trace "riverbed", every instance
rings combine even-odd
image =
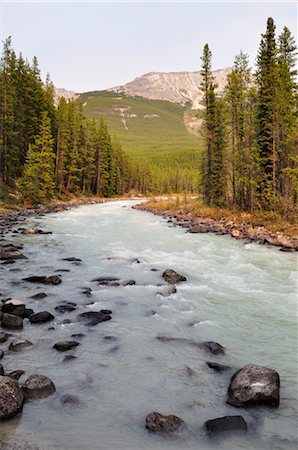
[[[6,353],[1,362],[6,370],[26,370],[19,383],[35,372],[52,378],[58,391],[48,399],[26,402],[22,415],[0,424],[1,440],[11,444],[15,449],[36,448],[43,450],[140,450],[187,450],[216,448],[226,450],[247,449],[295,449],[297,445],[297,257],[295,253],[284,253],[275,248],[243,243],[226,236],[207,234],[187,234],[184,229],[172,226],[165,219],[131,208],[137,201],[114,201],[102,204],[83,206],[70,210],[27,219],[26,226],[36,226],[54,234],[38,235],[7,234],[6,240],[24,246],[22,252],[29,258],[10,265],[0,265],[1,298],[12,297],[23,301],[36,312],[46,310],[56,315],[51,324],[31,325],[26,321],[23,331],[14,333],[30,340],[34,345],[17,353],[9,352],[5,343],[0,346]],[[236,408],[226,404],[227,387],[234,372],[249,363],[266,366],[277,370],[281,378],[280,408]],[[178,415],[187,423],[188,431],[180,437],[168,437],[149,434],[144,426],[146,415],[153,411]],[[244,434],[233,433],[216,439],[207,436],[203,426],[207,419],[241,413],[248,423],[248,432]],[[156,338],[160,335],[196,341],[217,341],[226,348],[226,355],[214,356],[184,342],[163,342]],[[90,328],[76,321],[80,312],[112,309],[112,320]],[[52,350],[53,344],[79,333],[84,334],[77,348],[69,352],[77,358],[63,363],[65,355]],[[55,286],[40,286],[22,282],[22,278],[33,275],[48,275],[61,274],[62,284]],[[162,278],[163,270],[172,268],[187,277],[187,281],[177,285],[177,292],[170,294],[169,287]],[[110,277],[135,281],[135,285],[99,286],[90,280],[98,277]],[[54,309],[60,301],[76,302],[76,311],[61,315]],[[215,361],[232,367],[227,372],[216,373],[206,365],[206,361]],[[41,291],[48,297],[35,301],[30,297]],[[63,261],[68,257],[76,257],[83,261]],[[91,296],[87,296],[82,288],[92,288]],[[64,402],[66,394],[74,401]],[[71,323],[60,323],[69,318]]]

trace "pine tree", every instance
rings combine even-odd
[[[20,180],[20,184],[24,198],[34,204],[41,203],[52,198],[54,193],[54,161],[55,157],[53,149],[53,141],[51,133],[51,122],[46,112],[42,113],[42,120],[39,134],[36,138],[34,144],[30,145],[25,165],[22,179]]]

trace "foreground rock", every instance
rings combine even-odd
[[[54,393],[56,390],[55,386],[51,379],[45,376],[36,374],[29,377],[26,381],[22,388],[24,392],[26,399],[36,399],[45,398]]]
[[[187,280],[185,276],[182,275],[171,269],[168,269],[164,271],[162,277],[163,275],[164,280],[170,284],[175,284],[181,282],[183,282]]]
[[[50,313],[46,311],[41,311],[43,312],[36,313],[31,315],[29,319],[32,324],[35,323],[44,323],[50,321],[54,319],[54,316]]]
[[[186,430],[186,424],[182,419],[177,416],[173,415],[163,415],[157,412],[153,412],[148,414],[146,418],[146,429],[152,432],[169,433],[177,433],[182,432]]]
[[[228,389],[228,396],[227,403],[234,406],[238,407],[250,405],[256,405],[263,404],[277,407],[279,404],[279,400],[280,380],[279,375],[275,370],[260,366],[250,364],[237,371],[231,379],[230,385]]]
[[[29,340],[20,338],[16,338],[10,343],[9,348],[10,351],[19,351],[25,348],[29,347],[33,345]]]
[[[52,347],[58,351],[63,352],[68,351],[77,346],[81,344],[80,343],[76,341],[62,341],[57,343]]]
[[[15,329],[15,330],[24,328],[23,327],[23,321],[21,317],[6,313],[4,313],[1,318],[1,326],[4,328],[11,329]]]
[[[60,276],[56,275],[53,275],[48,277],[44,276],[32,276],[21,279],[24,281],[35,283],[48,284],[53,285],[57,285],[61,283],[62,281]]]
[[[0,376],[0,421],[11,418],[16,415],[22,410],[24,399],[24,395],[16,380],[5,376]]]
[[[226,431],[235,430],[241,430],[246,431],[247,429],[247,424],[243,417],[240,415],[236,415],[234,416],[226,416],[206,421],[204,425],[205,425],[208,434],[214,434]]]
[[[93,326],[99,324],[99,323],[111,320],[111,311],[108,312],[110,313],[106,313],[106,310],[103,310],[98,312],[96,311],[90,311],[82,313],[78,315],[78,321],[88,326]]]

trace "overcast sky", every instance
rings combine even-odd
[[[217,69],[231,66],[235,56],[241,49],[250,55],[251,64],[254,64],[261,34],[265,31],[267,17],[273,17],[277,26],[277,34],[286,24],[297,38],[297,2],[177,2],[47,2],[5,1],[1,0],[1,34],[2,40],[11,35],[14,49],[30,59],[36,54],[43,76],[48,70],[55,85],[79,92],[102,89],[123,84],[142,74],[153,71],[194,71],[200,68],[200,58],[204,44],[208,42],[213,54],[213,68]]]

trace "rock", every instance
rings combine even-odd
[[[98,282],[98,285],[109,286],[120,286],[120,279],[113,277],[100,277],[90,280],[93,282]]]
[[[46,296],[47,298],[47,294],[43,293],[40,293],[36,294],[30,297],[33,299],[38,300],[45,298]]]
[[[34,311],[31,309],[27,308],[23,305],[17,307],[11,311],[11,314],[14,315],[21,317],[22,319],[30,317],[33,313]]]
[[[231,235],[231,236],[235,238],[236,239],[243,239],[244,237],[244,235],[239,229],[235,228],[233,230],[232,228]]]
[[[213,369],[214,371],[221,372],[225,371],[230,369],[230,367],[225,365],[220,364],[215,362],[206,362],[209,368]]]
[[[0,350],[0,361],[2,359],[4,355],[4,352],[1,348]]]
[[[279,249],[281,252],[294,252],[297,251],[293,248],[287,247],[283,247]]]
[[[33,314],[29,317],[30,323],[44,323],[50,321],[54,319],[54,316],[50,313],[46,311],[44,311],[37,313]]]
[[[206,421],[204,425],[205,425],[208,434],[213,434],[225,431],[236,430],[242,430],[246,431],[247,429],[247,424],[243,417],[240,415],[236,415],[234,416],[226,416]]]
[[[0,343],[5,343],[11,335],[7,333],[3,332],[0,332]]]
[[[1,363],[0,366],[0,376],[3,376],[4,374],[4,369]]]
[[[163,275],[164,280],[170,284],[173,284],[185,281],[187,280],[185,276],[181,275],[173,270],[172,269],[168,269],[164,271],[162,277]]]
[[[22,232],[22,234],[29,235],[33,235],[40,234],[44,235],[51,234],[53,233],[49,231],[47,232],[37,228],[31,227],[33,228],[24,229]]]
[[[17,307],[21,306],[25,307],[24,301],[23,303],[22,301],[15,299],[8,299],[2,306],[2,312],[5,313],[12,313]]]
[[[256,405],[263,404],[277,407],[279,404],[279,398],[280,380],[279,375],[275,370],[265,367],[249,364],[236,372],[231,379],[231,380],[228,390],[228,396],[227,403],[234,406],[238,407],[250,405]]]
[[[111,320],[111,315],[100,312],[93,311],[90,311],[79,314],[77,317],[78,317],[78,321],[83,323],[84,324],[89,326],[93,326],[98,324],[102,322]]]
[[[11,418],[21,412],[23,406],[24,398],[23,393],[16,380],[14,380],[6,376],[0,376],[0,421]]]
[[[200,343],[200,348],[209,353],[211,353],[215,355],[220,354],[224,354],[225,352],[225,351],[224,347],[220,344],[216,342],[211,341],[208,341]]]
[[[18,248],[12,245],[7,246],[3,247],[4,246],[0,245],[0,260],[6,261],[7,260],[25,259],[26,257],[22,254]]]
[[[9,348],[10,351],[19,351],[25,348],[34,345],[29,340],[20,338],[16,338],[10,343]]]
[[[77,334],[72,334],[71,337],[76,338],[81,338],[85,336],[85,334],[81,333],[75,333]]]
[[[62,304],[55,307],[56,308],[54,309],[63,314],[67,312],[70,312],[76,310],[76,307],[71,303],[65,303],[67,304]]]
[[[82,404],[81,400],[77,397],[73,395],[69,394],[63,394],[59,399],[60,404],[63,406],[67,405],[74,406],[81,406]]]
[[[146,429],[152,432],[171,433],[178,433],[186,430],[186,425],[184,421],[180,418],[178,416],[172,415],[165,416],[157,412],[153,412],[148,414],[146,418]]]
[[[65,258],[61,259],[64,261],[75,262],[81,262],[82,260],[78,258],[72,257],[67,257],[69,258]]]
[[[22,388],[24,392],[26,399],[38,399],[47,397],[55,392],[56,390],[55,386],[51,379],[43,375],[34,374],[29,377],[26,381]]]
[[[80,343],[76,341],[62,341],[57,343],[52,347],[58,351],[63,352],[68,351],[77,346],[81,344]]]
[[[100,313],[108,315],[111,315],[112,313],[112,311],[108,309],[102,309],[101,308]]]
[[[125,280],[127,281],[123,281],[122,284],[124,286],[129,286],[136,285],[136,284],[135,280]]]
[[[12,329],[22,329],[23,327],[23,321],[21,317],[13,315],[6,313],[4,313],[1,318],[1,325],[3,328]]]
[[[192,226],[191,226],[187,232],[192,234],[201,233],[208,233],[210,231],[210,227],[208,225],[202,224],[196,224]]]
[[[60,284],[62,281],[60,276],[58,275],[53,275],[48,277],[44,276],[34,276],[28,277],[21,279],[24,281],[35,283],[49,284],[56,285]]]
[[[23,370],[16,370],[9,373],[6,373],[5,376],[9,377],[17,381],[19,380],[19,378],[26,372]]]

